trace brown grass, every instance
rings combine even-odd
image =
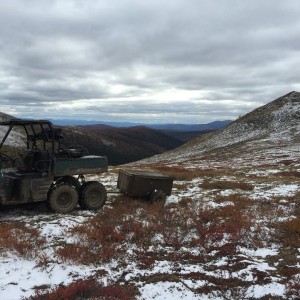
[[[296,171],[284,171],[276,173],[276,175],[284,177],[291,177],[300,178],[300,172]]]
[[[286,287],[285,295],[286,299],[300,299],[300,280],[299,273],[295,276],[294,276],[287,282]]]
[[[194,170],[189,170],[182,167],[174,167],[162,166],[158,166],[154,168],[156,169],[156,170],[173,178],[177,180],[190,180],[196,177],[198,176]]]
[[[236,254],[236,246],[241,245],[253,247],[257,239],[256,233],[250,228],[254,226],[253,213],[245,210],[243,211],[247,206],[240,202],[236,202],[232,205],[228,205],[214,209],[207,209],[196,212],[192,216],[194,224],[199,236],[199,242],[208,252],[217,250],[218,255],[224,256]]]
[[[278,233],[279,233],[280,241],[286,246],[299,248],[300,246],[300,219],[298,216],[297,218],[283,222],[280,222],[276,224],[276,228]]]
[[[17,221],[10,221],[8,222],[0,222],[0,249],[3,251],[9,251],[28,259],[39,257],[40,253],[40,249],[45,245],[46,240],[42,237],[37,229],[27,227],[25,223]]]
[[[216,168],[212,169],[190,169],[183,167],[178,167],[162,165],[156,166],[158,165],[152,165],[147,167],[158,171],[171,177],[172,177],[177,180],[191,180],[195,178],[202,177],[212,177],[223,176],[227,174],[229,170],[225,169],[220,169]]]
[[[245,256],[240,252],[241,247],[252,249],[271,246],[275,243],[281,247],[279,255],[265,259],[276,268],[272,273],[260,271],[255,269],[251,270],[254,284],[266,284],[270,282],[271,276],[280,276],[284,279],[283,284],[290,282],[289,293],[295,293],[296,282],[292,281],[298,271],[294,266],[298,263],[297,255],[292,253],[284,255],[288,249],[300,247],[300,222],[296,219],[278,223],[278,219],[292,213],[289,205],[296,202],[292,199],[285,205],[280,204],[280,199],[275,198],[267,201],[263,199],[254,199],[237,193],[229,196],[212,196],[214,200],[219,206],[211,208],[200,205],[197,201],[187,198],[180,202],[164,206],[160,203],[150,204],[142,200],[134,200],[127,197],[121,196],[100,212],[85,223],[70,230],[71,233],[77,241],[59,248],[57,253],[62,260],[85,264],[101,264],[115,258],[118,263],[118,267],[127,266],[127,261],[135,261],[140,269],[149,270],[151,275],[142,277],[138,275],[134,280],[142,282],[175,281],[192,280],[197,277],[207,281],[207,285],[195,290],[194,293],[205,293],[218,296],[226,294],[229,298],[245,294],[252,283],[242,278],[220,279],[216,276],[207,276],[205,270],[216,274],[223,271],[232,274],[238,271],[242,272],[251,262],[245,262]],[[170,274],[151,274],[151,270],[157,262],[162,260],[168,261],[177,266],[170,270]],[[196,274],[192,272],[183,274],[178,271],[183,264],[201,264],[205,272]],[[251,190],[252,186],[243,186],[243,182],[237,181],[226,181],[221,184],[222,188],[242,189]],[[214,265],[221,259],[227,263],[223,266]],[[118,280],[126,284],[125,277]],[[127,252],[129,248],[134,250]]]
[[[56,300],[87,299],[110,299],[131,300],[135,299],[138,295],[138,289],[131,285],[125,285],[127,286],[117,284],[113,285],[104,286],[99,283],[94,279],[86,279],[84,280],[79,280],[74,282],[69,285],[61,285],[46,292],[41,291],[41,289],[37,289],[34,295],[26,299],[29,300]]]
[[[248,191],[252,191],[254,189],[253,185],[245,182],[233,181],[211,181],[205,180],[201,185],[202,188],[207,189],[234,189],[232,190],[237,189]]]
[[[293,164],[296,163],[297,163],[297,161],[290,159],[288,160],[283,160],[279,162],[279,164],[283,164],[284,166],[288,166]]]
[[[58,249],[57,253],[62,260],[86,264],[106,262],[114,258],[122,261],[129,243],[137,246],[139,250],[140,264],[148,267],[154,263],[153,256],[148,253],[149,247],[159,245],[177,251],[185,247],[198,247],[209,252],[217,250],[218,255],[235,255],[237,245],[245,245],[252,246],[259,244],[259,235],[260,227],[254,225],[253,212],[249,208],[253,203],[247,198],[236,194],[232,198],[219,197],[217,201],[231,201],[234,205],[228,205],[215,209],[201,209],[188,199],[182,203],[175,204],[165,207],[160,203],[150,204],[145,201],[138,201],[125,197],[121,197],[116,201],[112,203],[112,207],[106,209],[91,219],[85,224],[73,228],[69,231],[77,239],[76,243],[65,245]],[[195,232],[192,237],[187,238],[191,232]]]
[[[133,243],[142,248],[148,248],[154,235],[159,232],[164,218],[160,219],[164,212],[162,203],[156,203],[152,205],[144,201],[133,200],[127,197],[119,197],[117,201],[112,204],[112,207],[106,209],[101,213],[92,218],[85,224],[70,229],[70,233],[77,239],[77,242],[60,247],[57,252],[61,259],[65,261],[69,261],[86,264],[91,264],[97,262],[106,262],[114,258],[121,259],[126,253],[127,243]]]
[[[254,200],[244,195],[239,194],[237,193],[238,194],[233,194],[229,196],[225,196],[217,195],[215,199],[215,202],[220,203],[220,204],[226,202],[232,202],[235,208],[236,209],[240,211],[242,213],[246,213],[249,211],[252,217],[254,216],[251,213],[253,207],[256,203]]]

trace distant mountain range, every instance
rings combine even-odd
[[[113,127],[124,128],[142,126],[154,129],[165,130],[170,130],[184,132],[201,131],[214,130],[222,128],[232,122],[232,120],[216,121],[210,123],[204,124],[150,124],[144,123],[122,122],[117,122],[95,121],[78,120],[58,119],[49,119],[53,124],[63,126],[75,126],[98,125],[105,125]]]

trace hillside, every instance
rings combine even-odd
[[[215,130],[211,130],[193,131],[183,131],[165,130],[159,130],[159,129],[157,130],[167,135],[175,138],[180,140],[184,142],[187,142],[196,138],[206,133],[214,131]]]
[[[24,137],[22,131],[21,132],[17,130],[13,129],[9,136],[8,137],[5,143],[7,145],[9,145],[13,147],[20,147],[18,146],[24,147],[25,145]],[[6,121],[15,118],[13,116],[0,112],[0,122],[2,121]],[[2,127],[1,125],[0,130],[0,141],[1,143],[2,139],[7,131],[8,128],[6,127]]]
[[[232,122],[232,120],[226,120],[224,121],[216,121],[205,124],[160,124],[156,125],[152,124],[147,126],[153,129],[157,129],[169,131],[186,132],[196,132],[211,131],[219,129],[224,127]]]
[[[203,135],[198,138],[193,140],[174,150],[166,153],[161,156],[150,159],[149,162],[162,161],[172,163],[173,160],[183,162],[192,160],[201,161],[205,156],[217,160],[230,162],[235,159],[253,159],[260,155],[265,156],[266,161],[270,157],[281,153],[288,156],[290,151],[299,151],[300,135],[300,92],[291,92],[241,117],[224,128],[214,132]]]
[[[144,127],[118,128],[112,127],[105,125],[89,125],[91,126],[63,127],[63,132],[64,138],[63,143],[67,145],[77,144],[84,145],[90,154],[97,155],[107,155],[110,165],[116,165],[131,162],[155,155],[177,147],[183,144],[183,141],[152,129]]]
[[[15,118],[13,116],[0,112],[0,121],[5,121]]]

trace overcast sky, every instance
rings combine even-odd
[[[19,117],[143,122],[158,123],[205,123],[217,120],[234,119],[293,90],[300,90],[300,0],[174,0],[170,1],[154,0],[0,0],[0,111]]]

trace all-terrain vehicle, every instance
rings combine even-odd
[[[72,211],[79,203],[82,208],[95,210],[103,206],[106,200],[107,195],[105,187],[100,183],[96,181],[85,181],[85,175],[90,174],[99,174],[107,171],[108,167],[107,157],[103,156],[90,156],[86,155],[83,148],[79,147],[63,148],[62,141],[61,128],[55,128],[50,121],[44,120],[11,119],[10,121],[0,122],[0,134],[6,127],[6,132],[0,145],[0,205],[5,205],[43,201],[47,201],[52,210],[59,213],[67,213]],[[18,143],[24,143],[23,149],[18,145],[12,145],[15,141],[12,136],[18,136]]]

